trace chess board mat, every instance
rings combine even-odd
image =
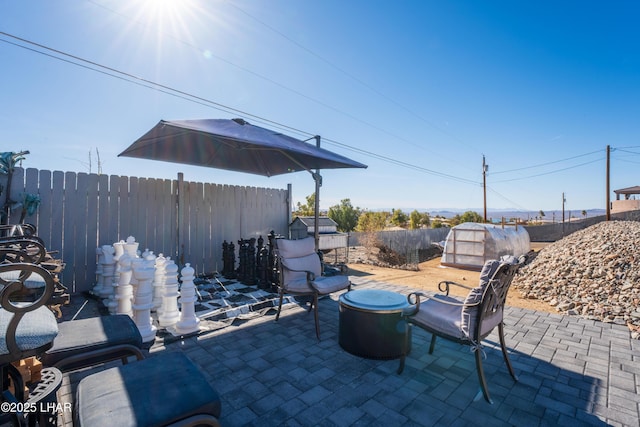
[[[249,285],[234,279],[228,279],[219,274],[215,274],[207,277],[195,277],[194,282],[198,299],[195,305],[195,313],[200,322],[200,330],[192,335],[199,335],[230,326],[235,321],[247,320],[256,317],[265,315],[271,311],[277,310],[280,296],[274,286],[261,287],[257,284]],[[282,310],[286,310],[297,304],[304,302],[291,296],[284,295]],[[165,342],[171,341],[177,338],[165,329],[160,327],[154,322],[158,328],[158,338]]]

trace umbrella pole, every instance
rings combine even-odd
[[[315,248],[316,252],[319,251],[319,204],[320,196],[319,194],[322,183],[322,178],[318,168],[315,173],[313,176],[315,183],[314,217],[314,234]],[[317,148],[320,148],[321,137],[318,135],[315,136]]]

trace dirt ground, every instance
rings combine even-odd
[[[440,266],[440,257],[420,263],[418,271],[410,271],[392,268],[379,267],[367,264],[349,263],[349,274],[358,277],[364,277],[374,280],[382,281],[414,288],[438,292],[437,286],[440,281],[447,280],[458,282],[467,286],[474,287],[478,285],[480,272]],[[507,305],[517,307],[557,314],[557,309],[542,301],[523,298],[517,290],[512,288],[507,297]],[[465,297],[469,291],[453,286],[451,294]],[[532,243],[532,249],[537,251],[546,245]]]

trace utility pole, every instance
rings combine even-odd
[[[562,221],[563,225],[565,221],[565,203],[566,201],[565,194],[563,191],[562,196]]]
[[[607,145],[606,148],[606,220],[609,221],[611,220],[610,197],[610,145]]]
[[[487,223],[487,212],[486,191],[486,173],[488,170],[488,166],[485,162],[485,157],[483,154],[483,162],[482,166],[483,170],[483,190],[484,210],[484,222]]]

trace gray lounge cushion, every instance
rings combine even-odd
[[[350,284],[348,276],[340,275],[335,276],[326,276],[318,277],[311,283],[313,287],[317,290],[319,294],[328,294],[342,290],[347,288]]]
[[[55,339],[52,348],[48,350],[42,359],[45,366],[53,366],[65,358],[95,350],[107,348],[119,345],[128,344],[142,348],[142,339],[138,329],[133,320],[128,315],[110,315],[63,322],[58,325],[59,331],[58,335]]]
[[[287,289],[293,291],[311,291],[306,284],[307,275],[305,271],[310,271],[317,277],[321,276],[322,272],[322,267],[319,256],[315,251],[315,242],[313,238],[309,237],[304,239],[294,240],[280,239],[276,240],[278,250],[278,254],[283,260],[285,268],[283,272]],[[303,286],[301,281],[305,281]]]
[[[208,414],[220,418],[221,404],[219,396],[195,364],[182,353],[162,353],[147,359],[112,368],[87,376],[79,382],[76,394],[74,420],[74,425],[92,427],[163,426],[197,414]]]
[[[450,296],[438,294],[428,299],[420,304],[420,309],[413,317],[413,322],[417,323],[446,335],[461,339],[474,340],[479,304],[486,289],[502,261],[490,260],[485,263],[481,272],[478,286],[470,290],[465,299],[460,299]],[[500,310],[484,318],[481,336],[490,332],[502,320],[502,311]],[[457,305],[446,304],[452,303]]]
[[[47,307],[43,306],[24,314],[17,326],[16,331],[16,344],[21,351],[26,351],[36,349],[51,343],[58,333],[58,325],[54,315]],[[0,355],[7,355],[9,352],[6,340],[6,336],[8,325],[14,314],[3,309],[0,309]]]
[[[419,311],[411,319],[412,322],[423,326],[428,329],[436,331],[442,334],[454,337],[461,340],[464,336],[461,329],[461,324],[462,300],[449,296],[438,294],[421,303]],[[459,305],[452,305],[447,303],[453,303]]]

